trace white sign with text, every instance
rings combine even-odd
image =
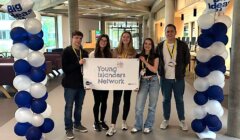
[[[83,76],[84,88],[86,89],[107,90],[135,90],[139,88],[139,60],[137,59],[131,59],[99,58],[86,58],[86,62],[83,67]]]

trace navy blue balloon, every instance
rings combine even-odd
[[[18,106],[19,107],[30,107],[32,100],[33,99],[30,93],[26,91],[20,91],[18,92],[17,92],[14,98],[16,103]]]
[[[30,75],[30,79],[35,82],[42,82],[45,78],[46,76],[45,71],[44,71],[40,69],[32,69]]]
[[[196,104],[201,105],[203,105],[207,103],[208,99],[206,95],[204,94],[206,93],[201,92],[197,92],[194,96],[194,100]]]
[[[36,34],[30,34],[29,32],[29,38],[36,35],[41,38],[42,38],[44,34],[42,30],[38,33]]]
[[[200,133],[204,131],[206,127],[206,126],[201,119],[196,119],[192,121],[191,126],[193,130],[194,131],[198,133]]]
[[[31,127],[33,126],[29,123],[21,123],[19,122],[15,124],[17,125],[14,126],[14,131],[16,135],[21,136],[25,136],[27,132],[27,130]]]
[[[10,35],[12,39],[12,40],[16,41],[20,41],[18,42],[23,41],[28,39],[28,33],[24,28],[20,27],[16,27],[14,28],[10,31]]]
[[[216,24],[215,22],[211,28],[213,35],[216,36],[225,35],[227,32],[227,27],[224,23],[220,22],[217,22]]]
[[[48,97],[48,92],[46,92],[46,93],[43,97],[38,99],[38,100],[42,100],[45,101]]]
[[[40,140],[42,136],[42,133],[40,129],[36,127],[33,126],[29,128],[26,134],[26,139],[29,140]]]
[[[23,41],[14,41],[13,39],[13,44],[17,43],[21,43],[27,46],[28,48],[28,39],[27,39]]]
[[[195,73],[200,77],[207,77],[205,76],[209,75],[210,71],[211,72],[208,67],[207,64],[203,63],[198,63],[195,68]]]
[[[208,28],[210,29],[201,29],[202,34],[212,34],[212,28]]]
[[[39,114],[44,112],[45,111],[47,107],[47,103],[43,100],[41,100],[37,99],[39,100],[34,100],[31,105],[31,110],[35,113]]]
[[[21,59],[17,60],[14,64],[14,69],[16,73],[21,74],[25,74],[30,72],[31,70],[31,66],[27,61],[23,59]]]
[[[213,44],[214,43],[214,39],[212,35],[206,34],[201,34],[198,38],[198,40],[197,41],[199,46],[203,48],[207,48]]]
[[[209,130],[214,131],[212,132],[216,132],[220,130],[221,130],[222,126],[222,122],[220,121],[221,120],[217,121],[214,127],[208,126]]]
[[[205,92],[205,93],[209,99],[219,100],[217,101],[222,102],[224,98],[223,91],[223,89],[221,87],[217,86],[213,85],[215,86],[210,86]]]
[[[33,35],[35,36],[32,36],[29,38],[28,45],[29,48],[35,51],[37,51],[43,48],[44,44],[44,43],[43,39],[37,36],[38,35]]]
[[[54,123],[52,119],[48,118],[45,118],[44,120],[44,124],[43,122],[42,126],[40,126],[41,131],[44,133],[48,133],[52,131],[54,127]]]
[[[217,56],[213,56],[208,62],[208,65],[209,69],[213,71],[213,70],[217,70],[223,67],[224,65],[225,67],[225,61],[223,57],[216,55]]]
[[[225,44],[225,46],[228,42],[228,36],[226,35],[218,35],[220,36],[215,36],[214,38],[214,42],[217,41],[219,41]]]
[[[44,62],[43,65],[42,64],[39,68],[38,66],[37,69],[42,69],[40,70],[46,71],[47,65],[46,67],[46,62]]]
[[[205,124],[209,127],[214,127],[218,125],[216,124],[218,124],[220,120],[219,119],[216,115],[209,114],[205,116],[203,120]]]
[[[218,70],[222,72],[223,73],[227,72],[226,71],[226,66],[225,65],[217,69]]]

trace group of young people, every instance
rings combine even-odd
[[[147,134],[151,132],[155,119],[156,108],[159,95],[159,90],[161,86],[163,98],[163,113],[164,119],[159,127],[164,130],[168,127],[170,116],[172,91],[174,94],[178,116],[182,130],[188,130],[185,120],[184,111],[184,105],[183,96],[185,87],[184,83],[185,71],[190,59],[188,47],[185,43],[175,38],[176,34],[176,27],[172,24],[168,24],[165,29],[166,40],[160,43],[155,50],[153,39],[149,38],[146,38],[143,43],[141,54],[137,54],[137,53],[133,46],[133,42],[131,33],[127,31],[124,31],[121,36],[118,46],[111,52],[110,41],[108,35],[102,34],[98,39],[96,45],[95,50],[89,54],[84,50],[81,44],[83,35],[79,30],[72,33],[72,41],[71,45],[65,48],[62,55],[62,67],[64,72],[64,76],[62,82],[64,89],[65,106],[64,117],[66,134],[69,139],[74,138],[73,129],[82,132],[87,132],[87,128],[82,125],[81,120],[81,114],[85,93],[83,83],[82,66],[86,63],[84,59],[88,57],[93,58],[123,58],[127,59],[138,58],[140,62],[139,74],[141,75],[139,91],[137,93],[135,109],[135,123],[130,133],[142,132]],[[110,128],[105,121],[105,116],[107,108],[108,90],[102,90],[92,89],[94,100],[93,115],[94,113],[94,130],[98,131],[107,130],[106,135],[108,136],[112,136],[117,132],[116,125],[117,119],[119,112],[119,108],[122,96],[124,102],[122,120],[122,130],[128,130],[128,125],[126,123],[130,108],[131,90],[113,90],[113,99],[111,121]],[[145,123],[143,120],[144,107],[148,96],[149,96],[148,113]],[[71,119],[73,115],[74,121]]]

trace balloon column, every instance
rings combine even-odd
[[[10,35],[13,41],[13,45],[11,49],[11,52],[15,59],[14,68],[16,75],[13,81],[13,85],[18,91],[14,98],[17,105],[19,107],[15,113],[15,117],[17,122],[14,128],[14,132],[19,136],[25,136],[27,140],[38,140],[43,139],[43,133],[48,133],[53,130],[54,126],[53,120],[49,118],[51,114],[51,107],[46,102],[48,95],[47,90],[45,85],[47,82],[47,77],[45,73],[45,58],[43,54],[39,50],[43,49],[44,42],[42,38],[43,37],[42,26],[40,21],[35,18],[35,13],[32,9],[34,3],[30,0],[12,0],[3,6],[4,11],[9,13],[13,17],[17,20],[12,23],[11,28]]]
[[[202,30],[202,34],[198,38],[198,44],[200,47],[196,57],[197,59],[197,64],[195,68],[195,72],[198,77],[194,82],[194,87],[197,91],[194,96],[194,100],[197,105],[194,111],[194,115],[195,119],[193,120],[191,125],[193,130],[195,131],[200,139],[209,138],[216,139],[216,132],[222,128],[222,123],[219,118],[223,116],[224,111],[220,103],[224,100],[223,90],[225,77],[224,74],[226,70],[225,63],[225,59],[229,56],[225,46],[228,43],[227,30],[231,25],[231,19],[223,13],[229,2],[229,0],[204,0],[207,4],[207,8],[205,11],[205,13],[198,18],[198,24]]]

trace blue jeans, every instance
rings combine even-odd
[[[185,120],[184,111],[184,103],[183,98],[185,87],[185,82],[183,78],[183,80],[167,79],[161,78],[160,82],[161,86],[161,88],[163,96],[163,112],[164,118],[165,120],[169,120],[170,116],[171,108],[171,103],[172,91],[173,91],[175,99],[176,105],[176,107],[178,115],[179,120]]]
[[[79,126],[81,123],[81,115],[83,102],[85,95],[85,90],[82,88],[76,89],[68,88],[64,88],[64,96],[66,104],[65,105],[65,114],[64,118],[65,124],[65,130],[69,130],[73,129],[72,112],[73,108],[73,104],[75,103],[74,114],[74,126]]]
[[[147,79],[141,78],[140,87],[139,91],[136,98],[135,117],[135,128],[139,130],[142,130],[142,127],[151,129],[154,123],[155,117],[155,112],[159,94],[159,90],[160,86],[159,85],[159,81],[157,76],[153,76],[153,78],[151,79]],[[146,120],[143,127],[143,116],[144,108],[147,98],[148,94],[149,96],[148,114]]]

